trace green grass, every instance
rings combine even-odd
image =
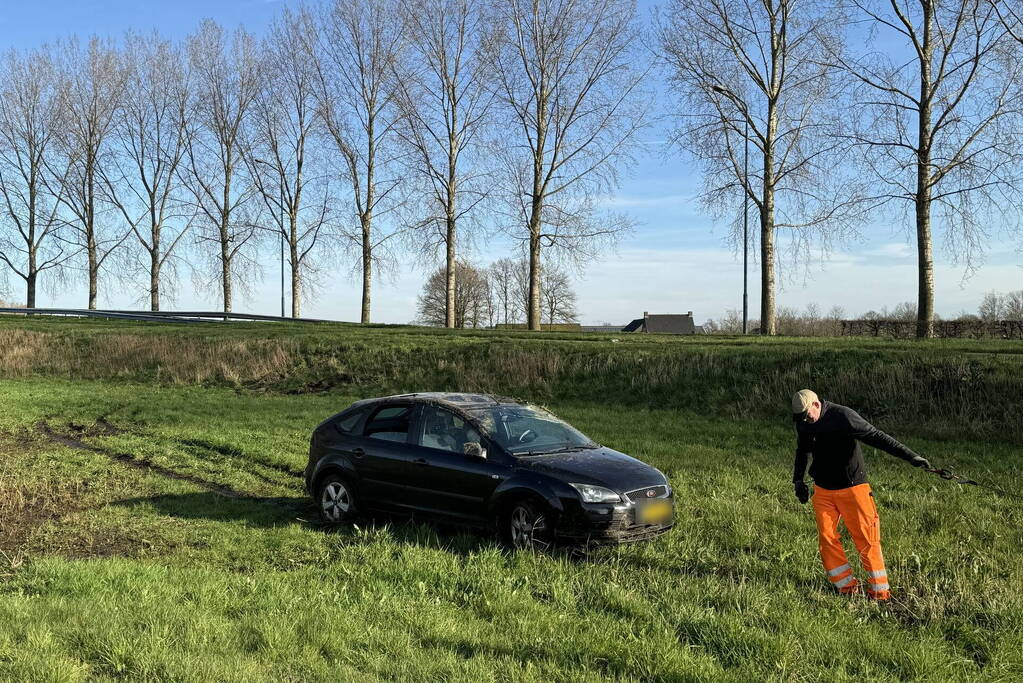
[[[507,552],[488,536],[382,519],[329,533],[319,527],[299,480],[311,427],[368,390],[345,384],[327,393],[284,394],[272,386],[193,386],[136,376],[68,380],[46,372],[0,382],[0,680],[537,680],[1019,680],[1023,675],[1023,511],[1017,501],[935,479],[883,454],[867,453],[881,515],[883,543],[896,599],[890,606],[833,596],[820,570],[812,512],[794,500],[789,482],[793,441],[790,425],[758,414],[729,417],[727,397],[700,414],[686,408],[688,399],[667,407],[623,393],[629,382],[608,371],[609,391],[594,394],[600,379],[575,390],[555,384],[519,387],[598,440],[662,468],[676,489],[677,527],[672,533],[648,544],[605,550],[589,559]],[[1011,489],[1021,489],[1018,448],[1004,439],[931,439],[922,421],[901,438],[936,462]],[[357,330],[293,343],[378,345],[415,349],[538,344],[519,337],[395,331]],[[988,369],[1007,361],[999,345],[942,349],[894,343],[890,351],[926,364],[921,347],[957,363],[971,347]],[[791,343],[701,340],[693,348],[726,348],[783,366]],[[125,326],[31,321],[30,326],[89,345],[97,335],[125,333]],[[820,353],[874,354],[882,348],[842,341],[843,346],[821,345]],[[408,381],[431,381],[419,358],[403,360]],[[637,351],[660,346],[684,353],[686,343],[636,339]],[[562,352],[610,341],[552,339]],[[244,328],[223,326],[201,334],[232,336]],[[816,342],[799,341],[795,350],[815,348]]]

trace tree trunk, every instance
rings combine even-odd
[[[34,170],[32,174],[33,179],[29,188],[29,213],[28,217],[29,237],[27,242],[28,260],[28,267],[26,273],[26,307],[31,308],[36,308],[36,286],[38,273],[37,268],[36,221],[36,196],[35,175]]]
[[[361,323],[366,324],[370,323],[371,308],[372,262],[371,221],[370,215],[364,215],[362,221],[362,258],[363,280],[362,298],[361,319]]]
[[[456,327],[455,314],[456,261],[456,223],[451,206],[453,202],[449,200],[449,208],[446,220],[446,304],[445,327],[452,328]]]
[[[222,278],[223,312],[228,313],[232,312],[232,293],[231,270],[231,257],[229,239],[226,233],[226,226],[222,222],[221,231],[221,246]]]
[[[775,192],[773,172],[773,147],[777,130],[777,113],[775,101],[768,101],[767,128],[764,150],[763,195],[761,207],[761,317],[760,326],[762,335],[777,335],[775,291]]]
[[[918,189],[916,205],[916,216],[918,248],[918,300],[917,323],[917,338],[929,338],[933,336],[934,298],[934,276],[932,252],[932,241],[930,219],[930,188]],[[918,176],[927,173],[925,168]]]
[[[151,261],[150,276],[151,311],[156,312],[160,310],[160,272],[161,266],[159,257],[158,242],[154,242],[154,247],[150,252]]]
[[[934,49],[931,39],[934,9],[930,4],[924,4],[923,54],[921,61],[917,159],[917,183],[915,205],[918,248],[918,289],[917,338],[929,338],[933,336],[934,294],[934,281],[930,216],[931,201],[930,172],[931,165],[932,109],[931,64]]]
[[[26,306],[29,308],[36,308],[36,293],[37,273],[34,268],[34,266],[30,266],[26,280]]]
[[[160,258],[161,230],[161,223],[162,217],[158,217],[155,207],[157,202],[153,192],[149,191],[150,243],[149,251],[151,260],[150,269],[150,279],[151,311],[156,312],[160,310],[160,282],[161,262]]]
[[[88,297],[88,310],[97,310],[98,288],[98,266],[97,249],[94,236],[90,234],[87,241],[88,263],[89,292]]]
[[[541,256],[540,251],[539,225],[530,225],[529,252],[529,291],[527,321],[529,330],[541,330],[540,279]],[[530,223],[539,223],[538,218]]]
[[[98,271],[99,267],[98,248],[96,240],[94,182],[94,173],[96,161],[94,156],[91,152],[87,155],[88,163],[86,174],[86,205],[85,210],[88,259],[89,291],[89,310],[96,310],[98,295]]]
[[[777,335],[776,320],[775,283],[775,254],[773,216],[773,195],[771,208],[767,209],[767,201],[761,212],[761,303],[761,327],[760,331],[762,335]]]
[[[301,288],[300,267],[298,250],[295,221],[293,217],[291,227],[291,240],[289,241],[290,253],[291,275],[291,316],[294,320],[301,317]]]

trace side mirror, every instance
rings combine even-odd
[[[488,454],[479,442],[466,442],[463,447],[463,453],[467,456],[486,460]]]

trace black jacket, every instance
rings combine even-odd
[[[803,482],[808,456],[813,455],[809,473],[816,485],[829,490],[843,489],[867,482],[866,469],[859,442],[872,446],[907,461],[918,457],[916,453],[890,436],[874,427],[851,408],[821,400],[821,417],[814,423],[796,421],[797,442],[793,478],[794,482]]]

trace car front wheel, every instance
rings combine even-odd
[[[352,519],[355,513],[355,498],[351,488],[347,481],[339,475],[332,474],[325,477],[322,481],[319,488],[318,505],[321,519],[327,524],[336,525]]]
[[[554,531],[554,521],[553,516],[547,506],[531,500],[521,500],[514,503],[510,506],[504,518],[504,533],[505,539],[509,546],[515,549],[546,551],[553,547]]]

